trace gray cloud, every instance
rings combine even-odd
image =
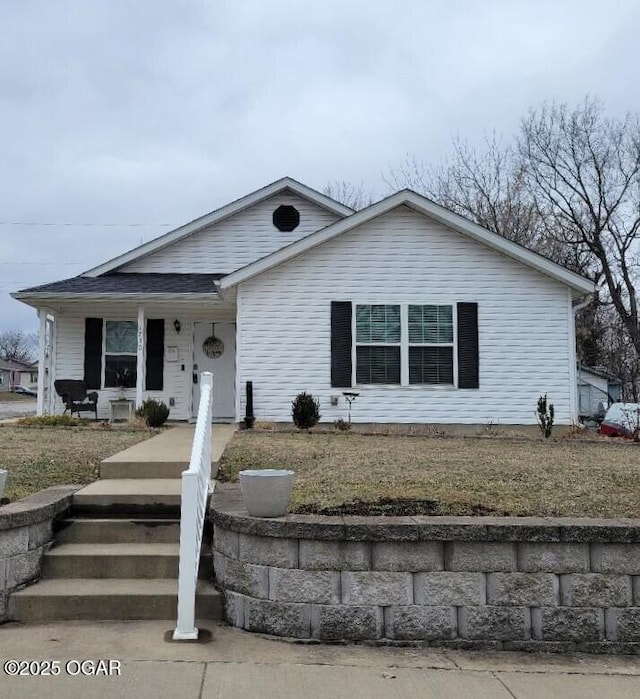
[[[431,0],[303,3],[298,0],[230,2],[163,0],[69,0],[4,3],[0,13],[0,124],[2,164],[0,171],[0,221],[181,224],[286,174],[320,189],[328,180],[349,179],[385,194],[380,174],[409,154],[436,161],[448,154],[453,133],[478,143],[487,130],[512,134],[527,109],[549,99],[578,102],[588,93],[599,96],[613,116],[640,110],[640,93],[636,90],[640,8],[635,0],[602,2],[511,0],[486,2]],[[35,328],[35,312],[8,297],[11,290],[76,274],[167,230],[163,227],[0,226],[0,327]]]

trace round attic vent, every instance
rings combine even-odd
[[[292,231],[299,225],[300,219],[300,215],[297,209],[290,205],[281,205],[273,212],[273,224],[281,231],[285,232]]]

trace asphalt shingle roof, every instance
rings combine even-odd
[[[96,277],[86,277],[80,276],[67,279],[21,290],[19,293],[89,293],[122,293],[143,294],[166,293],[216,293],[214,282],[226,275],[216,273],[204,274],[150,273],[111,273]]]

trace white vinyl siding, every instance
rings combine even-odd
[[[337,221],[339,216],[297,195],[286,193],[267,199],[244,211],[123,267],[118,271],[125,272],[186,273],[229,273],[250,263]],[[300,224],[291,232],[280,231],[274,226],[272,217],[275,210],[279,205],[292,205],[300,212]]]
[[[571,362],[570,297],[565,286],[403,206],[243,284],[238,291],[238,375],[239,413],[244,414],[244,387],[246,380],[253,380],[255,413],[258,420],[291,421],[290,406],[295,395],[304,389],[319,398],[323,423],[346,417],[347,407],[340,389],[330,387],[330,301],[361,303],[454,305],[459,302],[477,302],[480,357],[479,389],[462,389],[444,385],[363,386],[352,408],[352,420],[359,422],[398,422],[535,424],[535,408],[538,397],[546,392],[555,405],[557,424],[571,423]],[[331,396],[339,395],[338,406],[331,406]]]

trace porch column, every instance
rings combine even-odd
[[[45,367],[47,344],[46,332],[47,328],[47,310],[44,308],[38,308],[39,326],[39,356],[38,371],[37,394],[37,415],[40,416],[44,414],[44,405],[45,375],[46,367]]]
[[[145,332],[145,316],[144,307],[138,307],[137,336],[137,345],[136,400],[136,409],[142,406],[143,399],[143,391],[145,383],[145,353],[146,349]]]

